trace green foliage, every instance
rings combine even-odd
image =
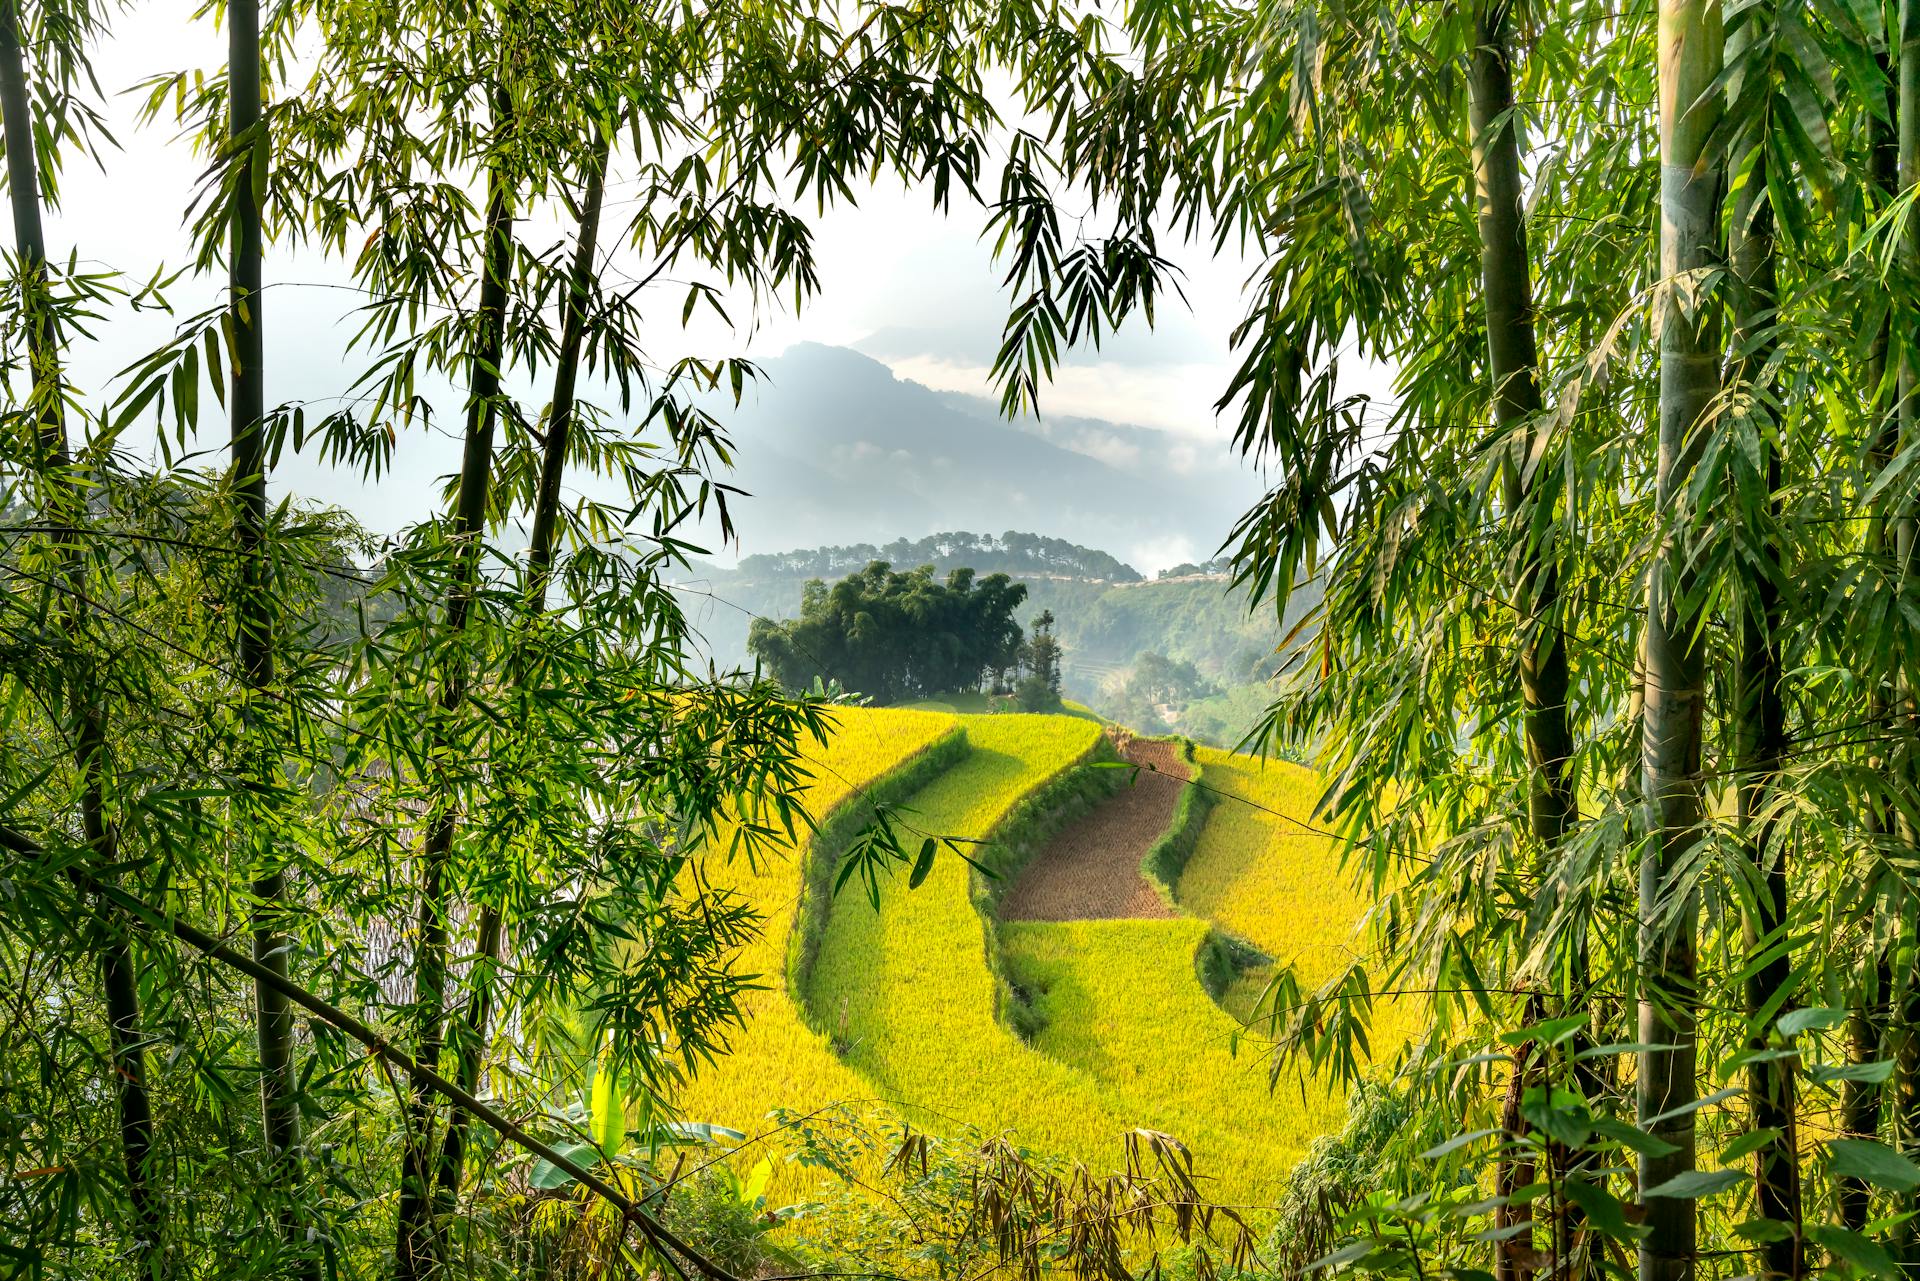
[[[1259,738],[1307,755],[1327,780],[1313,819],[1346,845],[1348,878],[1373,901],[1374,936],[1328,972],[1273,988],[1275,1049],[1356,1076],[1392,993],[1432,994],[1406,1078],[1414,1115],[1501,1140],[1467,1192],[1402,1173],[1359,1208],[1327,1265],[1411,1276],[1629,1267],[1656,1281],[1709,1265],[1770,1275],[1879,1269],[1917,1246],[1914,1193],[1875,1185],[1852,1153],[1830,1183],[1800,1124],[1830,1118],[1844,1142],[1914,1141],[1915,879],[1902,859],[1920,813],[1920,775],[1905,722],[1917,681],[1913,294],[1920,277],[1920,224],[1908,209],[1920,162],[1920,11],[1755,5],[1243,5],[1146,2],[1128,8],[1129,56],[1099,120],[1056,117],[1089,147],[1067,173],[1097,191],[1119,243],[1057,238],[1047,212],[1010,216],[1015,300],[997,368],[1008,404],[1026,404],[1072,340],[1123,312],[1102,290],[1118,284],[1143,308],[1163,286],[1143,207],[1200,241],[1259,256],[1237,342],[1240,367],[1219,398],[1244,453],[1271,463],[1274,487],[1235,529],[1235,581],[1283,610],[1302,588],[1319,594]],[[1823,1074],[1782,1044],[1775,1017],[1798,1004],[1847,1009],[1846,1031],[1820,1035]],[[1391,378],[1390,395],[1362,393],[1361,364]],[[1578,1037],[1549,1056],[1530,1029]],[[1725,1171],[1695,1160],[1720,1145],[1736,1154]],[[1882,1088],[1873,1065],[1905,1053]],[[1810,1230],[1832,1211],[1850,1227]]]
[[[1057,568],[1023,569],[991,551],[963,561],[934,553],[967,545],[960,535],[938,536],[909,545],[925,549],[917,557],[892,560],[896,564],[933,563],[940,572],[972,565],[979,573],[1004,572],[1027,589],[1027,599],[1015,616],[1026,625],[1041,612],[1052,612],[1063,651],[1063,693],[1095,703],[1110,717],[1149,731],[1152,723],[1121,712],[1107,687],[1110,679],[1150,651],[1193,665],[1203,679],[1226,691],[1201,702],[1208,722],[1197,735],[1220,747],[1233,747],[1263,720],[1274,691],[1268,680],[1281,662],[1282,642],[1318,598],[1312,583],[1297,591],[1286,615],[1278,620],[1224,580],[1135,582],[1121,575],[1109,581]],[[700,629],[711,652],[723,664],[745,660],[752,615],[781,620],[793,616],[807,577],[863,567],[866,561],[845,562],[864,548],[814,549],[770,557],[747,557],[735,570],[700,564],[700,587],[718,599]],[[1098,569],[1106,554],[1077,548],[1071,555]],[[1186,716],[1192,707],[1182,707],[1181,732],[1198,733]],[[1034,539],[1038,536],[1008,533],[1000,541]]]
[[[552,1139],[617,1146],[612,1095],[587,1119],[563,1115],[604,1046],[602,1085],[661,1106],[735,1034],[753,980],[736,966],[761,921],[709,875],[804,831],[802,746],[827,730],[819,704],[689,661],[690,631],[669,587],[688,563],[688,531],[710,516],[729,534],[725,408],[757,373],[750,361],[694,351],[655,319],[710,311],[746,332],[770,303],[802,304],[817,286],[810,217],[886,173],[925,183],[934,205],[990,205],[993,108],[982,85],[1076,39],[1077,18],[1040,9],[825,10],[582,3],[215,5],[193,21],[225,26],[226,69],[146,67],[138,101],[197,145],[191,262],[142,280],[46,259],[40,211],[75,158],[110,169],[89,55],[114,15],[53,0],[4,6],[0,104],[15,234],[0,292],[0,467],[9,522],[0,534],[0,826],[8,851],[0,981],[14,1001],[0,1034],[0,1236],[9,1273],[73,1278],[423,1275],[454,1266],[475,1277],[659,1268],[628,1230],[648,1222],[568,1188],[528,1188],[514,1147],[327,1024],[283,1018],[273,982],[255,990],[149,928],[173,921],[252,938],[259,968],[464,1083]],[[459,430],[463,463],[367,568],[345,521],[273,492],[290,452],[363,481],[414,473],[424,433]],[[331,258],[350,279],[349,374],[301,401],[274,362],[274,319],[290,249]],[[172,335],[152,352],[127,352],[122,306],[175,313]],[[71,381],[67,344],[96,344],[125,372],[105,387]],[[590,218],[610,165],[624,176],[604,240],[625,258],[593,251]],[[658,1175],[624,1146],[604,1176],[643,1192]],[[935,683],[977,682],[986,658],[955,651]],[[549,531],[524,555],[516,524]]]
[[[972,569],[955,569],[937,583],[931,565],[901,574],[880,560],[830,586],[817,579],[806,584],[799,618],[782,624],[756,617],[749,635],[748,648],[776,680],[797,690],[822,677],[886,702],[977,689],[988,675],[1012,668],[1020,651],[1021,631],[1012,614],[1027,592],[1000,573],[975,581]]]
[[[1025,672],[1014,686],[1014,695],[1022,710],[1031,713],[1055,712],[1061,709],[1061,646],[1053,634],[1054,618],[1050,611],[1044,611],[1033,620],[1031,636],[1018,648],[1017,655],[1019,667]]]
[[[842,1107],[814,1117],[781,1113],[793,1159],[830,1171],[841,1185],[794,1224],[801,1251],[822,1270],[849,1270],[885,1276],[919,1276],[954,1281],[1002,1271],[1035,1278],[1058,1270],[1115,1281],[1141,1271],[1159,1274],[1162,1250],[1174,1249],[1203,1276],[1223,1262],[1246,1264],[1255,1261],[1250,1230],[1233,1209],[1213,1206],[1200,1191],[1190,1151],[1166,1134],[1140,1129],[1127,1136],[1125,1168],[1100,1176],[971,1127],[941,1137],[895,1123],[873,1126]]]
[[[1356,1087],[1348,1097],[1346,1118],[1340,1131],[1316,1138],[1305,1158],[1292,1170],[1263,1254],[1285,1275],[1299,1275],[1310,1265],[1332,1253],[1341,1242],[1345,1220],[1358,1204],[1392,1179],[1397,1172],[1396,1154],[1404,1160],[1409,1141],[1405,1130],[1413,1115],[1407,1099],[1387,1086],[1369,1083]]]
[[[765,1190],[773,1170],[773,1157],[763,1157],[742,1176],[726,1163],[710,1165],[675,1183],[666,1199],[665,1222],[696,1251],[738,1276],[753,1276],[769,1265],[800,1268],[787,1251],[770,1241],[770,1234],[793,1217],[796,1207],[769,1206]]]

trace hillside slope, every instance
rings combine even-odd
[[[724,1059],[692,1076],[674,1100],[687,1117],[752,1132],[775,1106],[813,1108],[830,1102],[859,1100],[872,1093],[865,1081],[836,1057],[825,1039],[806,1025],[790,996],[785,978],[805,873],[803,849],[789,848],[754,866],[741,859],[711,863],[704,871],[714,885],[734,891],[765,915],[761,936],[735,961],[739,973],[756,977],[759,986],[740,997],[744,1025]],[[922,711],[852,709],[834,714],[835,732],[810,752],[812,781],[804,801],[817,822],[828,817],[851,797],[957,728],[955,717]]]
[[[1177,731],[1220,746],[1233,746],[1254,725],[1272,696],[1265,680],[1277,663],[1276,649],[1319,596],[1311,586],[1298,592],[1285,618],[1256,608],[1219,573],[1147,581],[1103,552],[1011,531],[993,536],[952,533],[909,542],[817,548],[750,557],[731,569],[703,562],[679,581],[679,596],[707,654],[723,669],[749,664],[745,641],[753,618],[787,619],[798,615],[803,586],[811,577],[838,578],[864,567],[866,554],[893,561],[897,569],[932,563],[940,571],[965,566],[984,574],[1003,571],[1027,588],[1028,598],[1015,615],[1024,628],[1043,610],[1055,615],[1055,634],[1063,646],[1063,687],[1068,696],[1146,732]],[[1204,687],[1172,694],[1170,703],[1126,688],[1127,679],[1148,653],[1191,665]]]
[[[1292,969],[1304,990],[1313,990],[1359,956],[1356,926],[1369,905],[1342,861],[1340,844],[1311,820],[1322,782],[1310,771],[1297,765],[1202,747],[1195,752],[1206,782],[1220,793],[1176,888],[1180,904]],[[1255,1007],[1273,971],[1263,966],[1242,974],[1223,998],[1224,1005],[1258,1025],[1272,1011]],[[1390,1055],[1413,1032],[1414,1009],[1392,1001],[1383,1002],[1376,1019],[1375,1049]]]
[[[878,360],[846,348],[804,342],[759,363],[762,373],[737,407],[723,394],[710,404],[735,444],[735,470],[722,478],[746,492],[731,508],[739,544],[750,552],[968,527],[1040,529],[1137,560],[1165,546],[1174,560],[1207,553],[1262,490],[1256,473],[1220,441],[1181,451],[1181,466],[1168,465],[1172,440],[1157,431],[1143,434],[1146,449],[1112,450],[1119,425],[1089,422],[1057,438],[1001,419],[990,402],[938,392],[895,373]]]
[[[876,913],[865,900],[846,895],[836,902],[808,1000],[856,1069],[920,1126],[1016,1131],[1023,1142],[1106,1169],[1121,1160],[1123,1135],[1140,1126],[1171,1133],[1189,1145],[1220,1196],[1239,1203],[1274,1196],[1287,1169],[1333,1114],[1303,1115],[1292,1092],[1270,1094],[1258,1063],[1232,1056],[1235,1022],[1210,1000],[1195,978],[1194,955],[1207,927],[1196,921],[1023,924],[1005,929],[1009,969],[1053,988],[1049,1027],[1029,1045],[995,1015],[999,999],[965,865],[948,859],[915,892],[894,894]],[[1022,795],[1071,767],[1093,747],[1099,731],[1092,723],[1059,717],[988,716],[965,718],[972,751],[963,762],[914,798],[915,822],[927,830],[984,839]]]

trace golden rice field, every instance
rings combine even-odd
[[[1321,790],[1317,776],[1301,766],[1202,747],[1195,752],[1208,785],[1224,793],[1209,814],[1198,845],[1182,874],[1176,893],[1183,907],[1258,947],[1280,964],[1292,966],[1303,988],[1310,991],[1347,966],[1358,954],[1355,926],[1369,906],[1341,866],[1338,846],[1310,819]],[[1375,1047],[1403,1044],[1411,1030],[1412,1010],[1389,1005],[1381,1010]],[[1241,977],[1224,999],[1228,1006],[1245,1016],[1261,993],[1271,971],[1256,969]]]
[[[788,995],[784,967],[803,877],[799,851],[789,850],[750,867],[741,859],[708,870],[713,880],[745,896],[766,916],[763,933],[738,960],[739,973],[757,975],[761,989],[744,993],[741,1003],[745,1024],[722,1063],[698,1074],[679,1094],[676,1101],[686,1117],[752,1132],[775,1106],[806,1107],[870,1096],[873,1089],[834,1055],[825,1040],[807,1027]],[[865,787],[955,728],[955,717],[921,711],[857,709],[835,714],[838,729],[815,751],[806,802],[815,819],[823,819],[857,787]]]
[[[1122,1160],[1122,1135],[1138,1126],[1163,1130],[1189,1143],[1218,1200],[1271,1205],[1288,1169],[1315,1135],[1337,1124],[1342,1104],[1322,1087],[1291,1081],[1270,1092],[1258,1046],[1237,1042],[1238,1023],[1203,990],[1194,963],[1213,916],[1224,928],[1298,964],[1309,982],[1331,969],[1362,907],[1339,875],[1337,856],[1327,839],[1225,798],[1212,810],[1179,890],[1189,918],[990,924],[970,897],[970,868],[944,851],[919,889],[894,881],[877,911],[853,890],[834,901],[805,995],[810,1015],[794,1007],[783,970],[803,876],[799,855],[714,872],[767,914],[766,933],[741,961],[766,984],[746,1000],[747,1023],[728,1055],[693,1079],[678,1099],[685,1116],[755,1132],[774,1107],[807,1111],[841,1101],[875,1101],[921,1126],[1013,1130],[1024,1144],[1110,1169]],[[1100,725],[1074,716],[973,715],[857,709],[839,713],[841,728],[820,751],[808,805],[817,817],[961,724],[970,750],[909,800],[908,821],[926,833],[984,839],[1021,799],[1082,760],[1098,744]],[[1203,750],[1201,759],[1212,785],[1304,819],[1316,794],[1308,772]],[[1004,968],[1027,993],[1043,1025],[1029,1045],[996,1014],[997,981],[988,962],[988,929],[997,929]],[[798,1182],[773,1195],[801,1193]]]
[[[1312,828],[1309,817],[1321,789],[1313,773],[1299,766],[1201,747],[1195,751],[1207,784],[1224,794],[1208,814],[1198,845],[1182,874],[1176,893],[1183,906],[1260,948],[1278,962],[1294,966],[1309,987],[1339,969],[1351,951],[1353,923],[1366,907],[1349,885],[1331,839]]]
[[[1009,923],[1001,928],[1010,972],[1035,991],[1034,1005],[1045,1021],[1035,1047],[1103,1083],[1132,1123],[1171,1132],[1193,1150],[1199,1171],[1214,1178],[1211,1195],[1232,1205],[1273,1205],[1290,1170],[1315,1135],[1339,1127],[1344,1101],[1318,1083],[1290,1080],[1269,1091],[1266,1060],[1256,1044],[1242,1042],[1239,1022],[1208,997],[1195,972],[1195,956],[1210,929],[1205,921],[1186,919]]]

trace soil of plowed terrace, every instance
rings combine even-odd
[[[1141,767],[1130,786],[1124,787],[1059,832],[1021,871],[1001,903],[1001,917],[1008,920],[1051,921],[1129,918],[1167,919],[1177,915],[1142,874],[1141,865],[1146,853],[1167,829],[1190,768],[1175,743],[1134,739],[1121,747],[1121,756]]]

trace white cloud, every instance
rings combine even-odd
[[[1122,439],[1111,434],[1094,430],[1081,430],[1071,439],[1062,443],[1067,448],[1122,469],[1136,470],[1144,453],[1139,444]]]
[[[1183,563],[1195,563],[1205,558],[1191,537],[1184,535],[1172,534],[1149,538],[1136,542],[1126,549],[1124,559],[1151,578],[1161,570]]]

